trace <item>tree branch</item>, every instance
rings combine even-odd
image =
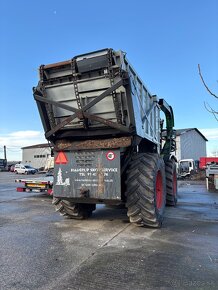
[[[205,109],[209,112],[213,114],[215,119],[218,121],[218,115],[217,117],[218,113],[218,112],[211,108],[211,106],[207,103],[204,102]],[[208,109],[209,106],[210,109]]]
[[[201,73],[200,64],[198,64],[198,69],[200,77],[205,87],[209,93],[213,96],[218,99],[218,96],[212,92],[211,91],[206,84]]]

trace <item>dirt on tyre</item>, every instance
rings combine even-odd
[[[125,194],[126,196],[126,206],[128,210],[127,214],[131,222],[138,226],[145,226],[157,228],[162,226],[163,217],[166,201],[166,190],[165,169],[165,165],[163,160],[158,154],[150,153],[138,153],[132,157],[129,167],[127,171],[126,186],[127,189]]]
[[[166,184],[166,205],[171,206],[176,206],[177,202],[177,178],[176,163],[174,159],[171,159],[165,163]]]
[[[80,219],[78,220],[85,219],[86,219],[91,216],[93,211],[96,209],[96,205],[94,204],[90,204],[74,203],[68,200],[67,200],[54,197],[53,198],[52,204],[55,206],[55,210],[57,211],[63,216],[74,219]]]

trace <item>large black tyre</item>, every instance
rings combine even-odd
[[[69,218],[82,220],[80,219],[85,219],[91,216],[93,211],[96,209],[96,205],[94,204],[88,204],[78,203],[74,203],[68,200],[67,200],[54,197],[53,198],[52,204],[55,205],[55,210],[60,212],[59,213],[63,216],[65,216]]]
[[[176,163],[174,159],[171,159],[165,163],[166,182],[166,205],[171,206],[176,206],[177,202],[177,178]]]
[[[126,188],[126,206],[128,210],[127,214],[131,222],[139,226],[147,226],[156,228],[161,227],[163,219],[163,213],[165,208],[166,198],[165,165],[163,159],[158,156],[158,154],[146,153],[138,153],[132,157],[132,160],[129,167],[127,171]]]

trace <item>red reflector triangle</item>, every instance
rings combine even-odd
[[[59,152],[55,159],[55,164],[67,164],[68,162],[68,160],[64,152]]]

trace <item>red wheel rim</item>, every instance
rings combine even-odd
[[[175,196],[176,195],[177,187],[177,179],[176,172],[174,172],[173,177],[173,195]]]
[[[156,181],[156,203],[157,209],[160,209],[162,207],[163,201],[163,184],[162,175],[160,171],[158,171]]]

